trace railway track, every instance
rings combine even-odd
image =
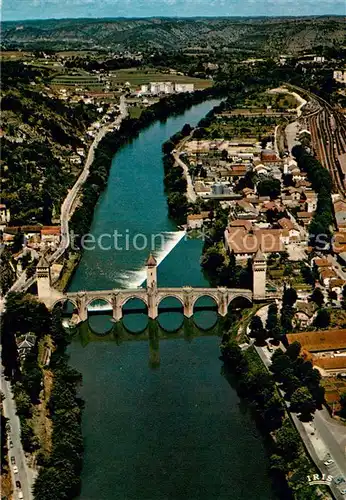
[[[317,109],[304,116],[304,118],[307,122],[310,130],[313,148],[316,156],[323,166],[328,169],[332,177],[335,191],[346,197],[346,192],[345,177],[340,164],[339,155],[346,153],[346,121],[343,115],[329,103],[322,98],[302,88],[293,85],[289,85],[297,91],[304,94],[317,104]]]

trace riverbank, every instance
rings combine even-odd
[[[65,258],[62,271],[56,283],[54,283],[54,287],[59,291],[63,292],[67,289],[70,282],[80,262],[81,258],[81,253],[76,253],[70,252],[67,258]]]
[[[266,368],[253,346],[242,352],[237,343],[224,336],[221,347],[222,357],[225,364],[226,373],[230,374],[232,382],[235,386],[239,396],[248,401],[254,416],[269,443],[270,459],[273,483],[280,494],[280,499],[303,498],[318,498],[318,490],[308,483],[307,476],[318,472],[306,451],[302,441],[291,420],[291,416],[287,410],[285,402],[275,383],[272,374]],[[326,492],[326,487],[317,487]]]
[[[93,216],[95,207],[100,195],[105,189],[113,157],[122,146],[129,143],[133,139],[138,136],[140,131],[148,127],[157,120],[164,121],[171,115],[176,115],[195,105],[213,97],[224,94],[226,90],[216,87],[195,92],[190,94],[186,93],[174,95],[163,98],[158,102],[145,109],[137,119],[127,118],[123,120],[118,131],[108,133],[100,142],[95,152],[95,158],[90,168],[90,174],[83,187],[80,206],[75,211],[71,220],[71,226],[74,231],[79,237],[79,242],[82,235],[88,232]],[[93,189],[89,188],[93,185]]]

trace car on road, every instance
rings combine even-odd
[[[13,448],[13,443],[11,439],[9,442],[10,448]]]
[[[21,482],[18,480],[16,480],[16,484],[15,482],[17,488],[21,489]]]
[[[330,459],[326,461],[325,460],[324,465],[328,467],[332,465],[333,463],[334,465],[334,460]]]
[[[342,495],[346,495],[346,488],[345,488],[341,490],[340,491],[340,492]]]
[[[339,476],[335,478],[334,479],[335,484],[337,484],[337,485],[342,483],[345,482],[345,478],[343,476]]]
[[[13,469],[14,474],[17,474],[19,471],[17,465],[15,465],[14,464]]]
[[[11,464],[13,464],[13,466],[16,462],[15,457],[13,456],[11,456],[10,461],[11,459]]]

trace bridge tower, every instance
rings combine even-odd
[[[254,300],[262,299],[265,298],[266,292],[266,259],[260,248],[259,248],[256,253],[253,260],[253,296]]]
[[[37,287],[39,300],[43,302],[51,297],[51,281],[50,266],[43,254],[36,267]]]
[[[157,287],[157,262],[154,256],[150,253],[146,263],[147,271],[147,288],[156,289]]]
[[[151,253],[148,258],[146,263],[147,273],[147,289],[148,311],[148,316],[152,319],[156,319],[158,315],[157,292],[157,262],[154,256]]]

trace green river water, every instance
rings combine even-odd
[[[160,363],[151,364],[149,341],[133,334],[130,340],[119,342],[103,337],[88,343],[75,340],[70,347],[71,364],[83,374],[81,394],[86,404],[83,416],[83,432],[85,447],[81,500],[161,500],[172,499],[181,500],[244,499],[269,500],[274,498],[268,473],[268,462],[262,438],[246,408],[223,375],[219,352],[219,338],[200,330],[203,336],[187,337],[167,334],[159,340]],[[119,234],[129,235],[127,249],[85,251],[70,286],[70,290],[88,290],[132,287],[141,285],[145,278],[144,265],[150,246],[137,251],[132,245],[135,234],[140,233],[150,241],[152,234],[164,233],[163,247],[154,249],[158,262],[158,286],[209,286],[199,266],[202,240],[185,240],[167,215],[166,199],[163,186],[162,143],[188,123],[195,125],[218,101],[207,101],[188,110],[183,115],[171,117],[164,123],[156,123],[120,151],[114,158],[107,188],[96,207],[91,232],[96,237],[117,230]],[[166,329],[172,329],[184,320],[179,312],[166,312],[159,316]],[[212,311],[196,312],[195,319],[200,327],[209,327],[216,321],[216,313]],[[143,329],[147,316],[136,314],[125,317],[124,321],[130,329]],[[95,332],[105,323],[105,316],[93,316],[89,321]]]

